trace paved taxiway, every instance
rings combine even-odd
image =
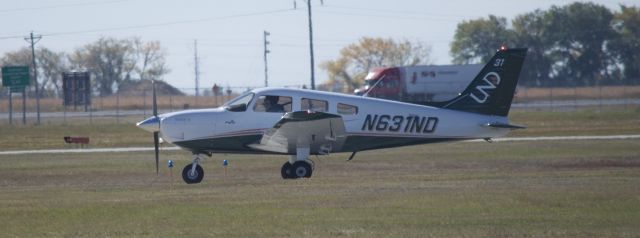
[[[0,151],[0,155],[12,155],[35,154],[69,153],[105,153],[130,152],[149,151],[153,151],[154,147],[122,147],[120,148],[87,148],[65,149],[53,149],[31,150]],[[573,140],[617,140],[636,139],[640,139],[640,135],[605,135],[601,136],[557,136],[535,137],[509,137],[492,139],[492,141],[497,142],[530,141],[550,141]],[[161,147],[162,151],[180,150],[180,147],[171,146],[169,147]],[[471,140],[470,142],[484,142],[484,140]]]

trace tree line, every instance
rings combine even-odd
[[[56,52],[44,47],[39,47],[35,50],[39,87],[44,96],[60,96],[62,92],[62,72],[77,71],[87,71],[91,73],[91,77],[93,90],[101,96],[111,95],[122,83],[145,79],[160,79],[169,72],[165,59],[166,51],[158,41],[143,42],[140,38],[133,38],[119,39],[108,37],[102,37],[96,41],[75,49],[72,53]],[[15,51],[6,53],[0,60],[2,66],[31,65],[32,59],[32,53],[30,48],[25,47]],[[34,87],[35,85],[32,81],[29,86]]]
[[[529,49],[527,57],[521,73],[520,85],[542,87],[559,87],[632,84],[640,84],[640,8],[621,5],[619,11],[613,11],[601,5],[587,2],[578,2],[563,6],[554,6],[547,10],[537,10],[516,16],[510,23],[506,18],[490,15],[488,17],[465,21],[458,24],[450,50],[454,64],[486,63],[501,46],[512,47],[525,47]],[[329,80],[326,85],[333,85],[334,81],[347,85],[345,91],[349,92],[361,86],[367,73],[374,67],[406,66],[430,63],[430,47],[419,42],[399,41],[391,39],[363,37],[360,41],[342,48],[337,59],[324,62],[319,66],[327,71]]]
[[[525,47],[529,49],[519,84],[529,86],[562,86],[566,87],[640,83],[640,8],[621,5],[619,11],[613,11],[601,5],[588,2],[577,2],[563,6],[554,6],[547,10],[537,10],[516,16],[508,25],[506,18],[490,15],[486,18],[464,21],[458,24],[450,51],[454,63],[461,64],[485,62],[492,57],[496,49],[502,45],[510,47]]]

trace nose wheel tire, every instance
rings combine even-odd
[[[182,172],[182,176],[184,181],[188,184],[200,183],[202,181],[204,174],[203,168],[199,165],[196,165],[196,167],[194,171],[192,171],[192,164],[188,164],[190,165],[185,166]]]

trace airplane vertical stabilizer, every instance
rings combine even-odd
[[[483,68],[480,72],[462,93],[457,97],[442,104],[442,108],[488,115],[507,116],[512,102],[519,75],[527,52],[526,48],[512,49],[499,50]]]

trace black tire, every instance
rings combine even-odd
[[[202,181],[204,174],[203,168],[199,165],[196,165],[195,174],[191,175],[190,172],[191,172],[192,164],[188,164],[190,165],[185,166],[182,172],[182,176],[184,181],[188,184],[192,184],[199,183]]]
[[[309,178],[313,175],[312,174],[313,171],[311,166],[308,162],[304,161],[296,161],[292,166],[292,176],[295,178]]]
[[[293,175],[292,170],[292,166],[289,162],[285,162],[282,167],[281,170],[281,175],[283,179],[290,179],[294,178]]]

